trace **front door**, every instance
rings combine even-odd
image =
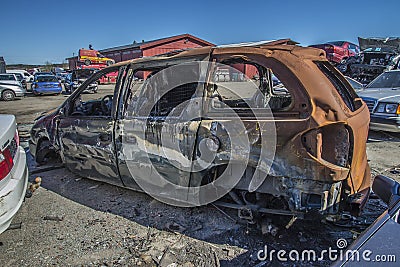
[[[100,71],[84,82],[82,86],[71,97],[65,118],[60,120],[59,127],[59,132],[62,132],[61,137],[61,142],[63,142],[68,150],[64,149],[63,153],[64,157],[68,158],[67,162],[70,169],[81,176],[122,186],[123,185],[118,173],[113,140],[114,123],[113,114],[115,84],[99,85],[97,90],[88,90],[88,87],[93,87],[102,76],[119,69],[109,69]]]
[[[124,81],[124,87],[120,96],[120,115],[116,123],[116,144],[121,177],[125,184],[134,189],[139,188],[157,199],[178,205],[184,205],[188,192],[187,186],[196,186],[191,179],[192,164],[198,129],[201,121],[202,99],[204,84],[199,76],[202,71],[198,64],[179,64],[175,65],[171,61],[167,63],[160,62],[146,69],[136,69],[134,64],[127,72]],[[148,77],[141,81],[135,77],[145,73]]]

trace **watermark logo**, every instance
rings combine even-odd
[[[336,245],[339,249],[343,249],[347,247],[348,243],[347,245],[347,240],[343,238],[341,238],[337,240]]]
[[[293,262],[304,261],[309,262],[324,261],[328,260],[332,262],[336,261],[353,262],[396,262],[396,255],[392,254],[375,254],[370,250],[356,250],[346,249],[348,245],[347,240],[343,238],[339,238],[336,243],[336,247],[330,247],[319,252],[319,251],[312,249],[306,249],[301,251],[296,249],[288,251],[283,249],[279,250],[273,249],[269,249],[267,245],[262,249],[257,252],[257,258],[261,261],[271,261],[277,260],[283,262],[291,261]]]
[[[276,142],[276,129],[266,92],[268,82],[262,77],[257,82],[230,66],[205,61],[174,65],[153,73],[139,86],[141,91],[126,109],[122,132],[122,148],[124,159],[132,176],[136,182],[145,192],[158,200],[171,205],[187,207],[204,205],[216,201],[233,189],[243,176],[249,163],[253,143],[257,143],[259,148],[259,161],[253,164],[255,170],[249,183],[249,191],[255,191],[267,177],[275,156]],[[250,127],[238,114],[244,110],[253,116]],[[225,73],[235,73],[234,81],[228,79],[220,81],[218,71]],[[138,81],[133,80],[123,85],[129,88]],[[218,164],[226,166],[223,171],[216,171]],[[213,73],[210,78],[206,73]]]

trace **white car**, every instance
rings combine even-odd
[[[17,130],[16,120],[13,115],[0,115],[0,233],[4,232],[9,226],[13,218],[21,206],[25,196],[28,180],[28,170],[26,160],[26,155],[24,149],[19,144],[19,138]]]
[[[25,70],[6,70],[7,73],[20,73],[24,78],[26,82],[33,82],[34,76],[30,74],[30,73]]]
[[[11,74],[10,73],[6,74],[0,74],[0,99],[6,101],[10,101],[15,99],[15,97],[22,97],[25,95],[26,91],[22,84],[17,78],[15,74]]]

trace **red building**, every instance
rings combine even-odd
[[[176,50],[180,50],[190,48],[195,48],[207,46],[214,46],[214,44],[196,37],[189,34],[184,34],[145,42],[143,41],[138,43],[136,42],[128,45],[120,46],[104,49],[98,51],[106,57],[111,58],[115,60],[115,62],[119,62],[136,58],[152,56],[169,52]],[[72,57],[67,59],[69,63],[69,67],[71,70],[80,67],[82,63],[78,62],[77,57]]]

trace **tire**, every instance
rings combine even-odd
[[[106,60],[106,65],[109,66],[113,64],[113,62],[109,60],[107,62]]]
[[[50,162],[56,161],[56,162],[60,160],[59,156],[54,150],[54,149],[49,140],[46,139],[40,142],[36,152],[35,159],[38,164],[42,165],[47,163]]]
[[[15,93],[11,90],[4,90],[2,93],[2,99],[5,101],[11,101],[15,99]]]
[[[91,65],[91,61],[88,59],[87,58],[84,62],[85,65],[87,66]]]

